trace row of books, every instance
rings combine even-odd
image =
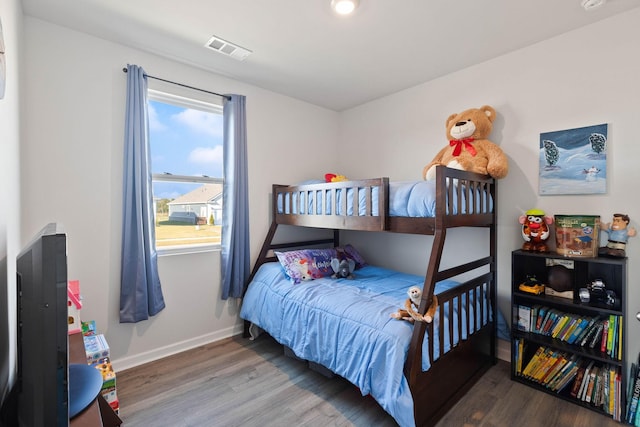
[[[541,385],[552,391],[559,393],[563,392],[569,396],[598,408],[611,415],[614,420],[621,421],[621,376],[620,367],[608,364],[604,364],[569,353],[555,350],[542,346],[538,347],[532,357],[524,365],[522,360],[526,357],[524,340],[517,338],[515,347],[516,375]]]
[[[559,310],[539,305],[531,307],[524,305],[519,305],[515,307],[517,320],[516,325],[518,330],[544,335],[563,341],[569,344],[598,349],[612,358],[618,360],[622,360],[622,341],[623,317],[616,315],[602,315],[590,316],[563,312]]]

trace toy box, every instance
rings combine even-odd
[[[106,357],[109,357],[110,354],[109,347],[103,334],[96,334],[98,335],[84,336],[83,337],[87,361],[88,364],[93,364]]]
[[[599,237],[599,229],[600,217],[591,215],[555,215],[556,243],[556,252],[560,255],[571,257],[596,257],[598,253]]]

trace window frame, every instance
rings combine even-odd
[[[186,108],[200,110],[223,115],[223,107],[221,103],[208,102],[196,99],[173,94],[155,89],[147,88],[147,102],[152,101],[160,102]],[[155,237],[154,233],[154,246],[158,256],[179,255],[183,254],[221,251],[221,243],[184,244],[186,245],[160,247],[156,246]],[[218,183],[224,185],[224,177],[220,178],[205,176],[176,175],[166,172],[162,173],[151,173],[152,182],[171,182],[194,183]]]

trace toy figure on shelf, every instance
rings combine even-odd
[[[636,229],[628,226],[630,221],[629,215],[617,213],[613,215],[613,223],[600,223],[600,229],[608,234],[608,241],[606,245],[599,248],[598,254],[601,256],[622,257],[622,258],[626,257],[626,245],[628,238],[636,235]]]
[[[550,233],[549,225],[553,223],[553,218],[545,215],[545,212],[539,209],[531,209],[519,217],[519,223],[522,224],[522,236],[525,241],[521,250],[535,252],[549,252],[549,251],[546,241],[549,237]]]

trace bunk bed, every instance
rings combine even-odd
[[[394,193],[406,191],[384,178],[287,186],[273,184],[272,203],[273,219],[251,275],[240,314],[245,321],[245,337],[255,325],[304,359],[320,364],[353,382],[365,394],[369,392],[400,425],[434,425],[496,361],[496,183],[491,177],[439,166],[433,182],[422,182],[416,185],[433,186],[433,201],[421,203],[424,212],[409,213],[394,200]],[[433,235],[425,277],[411,276],[368,265],[355,272],[356,280],[322,278],[295,285],[284,273],[276,255],[285,249],[340,246],[340,229]],[[480,227],[489,229],[488,247],[479,258],[447,269],[439,268],[448,229],[453,227]],[[418,282],[423,291],[418,311],[423,315],[437,294],[438,307],[432,323],[419,322],[411,323],[393,319],[388,316],[406,300],[409,284]],[[332,229],[328,237],[295,242],[276,242],[276,230],[281,225]],[[381,275],[388,276],[392,290],[368,290],[367,280]],[[311,333],[307,329],[318,323],[323,331]],[[330,342],[332,334],[341,337],[341,342]],[[291,324],[305,332],[285,330]],[[334,300],[325,300],[323,293],[333,294]],[[357,349],[345,347],[359,345],[367,347]],[[355,300],[360,301],[356,310],[353,304]],[[374,278],[374,289],[380,281]],[[359,359],[362,366],[353,366]],[[413,188],[410,193],[421,193]]]

